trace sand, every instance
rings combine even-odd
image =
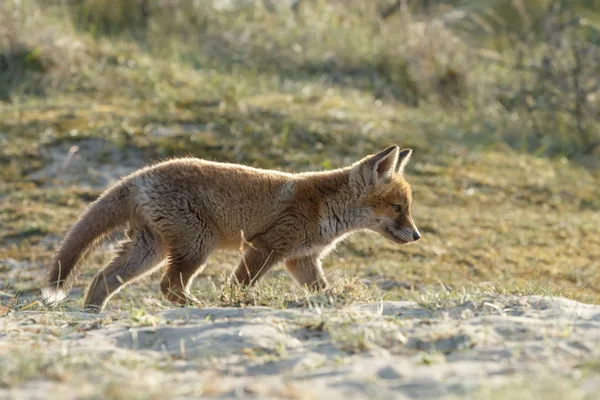
[[[0,398],[26,399],[125,398],[279,398],[434,399],[457,398],[525,398],[545,390],[560,399],[566,389],[572,398],[593,398],[600,388],[599,360],[600,306],[583,304],[563,298],[488,296],[478,300],[441,308],[425,308],[408,301],[353,305],[340,308],[298,308],[278,310],[264,307],[232,308],[174,308],[151,314],[135,311],[107,314],[26,311],[9,313],[0,320]]]

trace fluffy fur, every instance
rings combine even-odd
[[[410,149],[400,151],[398,146],[392,146],[376,154],[368,156],[348,167],[329,171],[293,174],[191,158],[171,160],[141,169],[124,178],[108,189],[84,212],[76,223],[67,233],[50,264],[46,286],[41,290],[46,303],[55,304],[65,298],[85,257],[108,234],[117,229],[127,228],[127,240],[121,243],[116,257],[95,276],[87,291],[84,302],[87,308],[102,310],[110,298],[125,285],[158,268],[164,260],[167,265],[160,286],[163,294],[173,302],[185,303],[193,278],[200,273],[210,254],[217,249],[238,250],[242,240],[249,242],[241,261],[232,278],[232,284],[247,285],[254,283],[276,263],[283,261],[291,275],[302,285],[318,290],[328,287],[320,261],[341,238],[355,231],[372,230],[399,244],[417,240],[420,236],[411,216],[412,196],[410,186],[403,177],[403,171],[411,155]]]

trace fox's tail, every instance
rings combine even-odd
[[[46,280],[46,284],[42,289],[42,297],[47,304],[55,305],[66,297],[77,275],[78,270],[83,261],[95,246],[99,244],[104,237],[128,222],[131,208],[131,199],[130,184],[127,180],[116,184],[107,190],[94,202],[88,208],[81,216],[74,226],[69,230],[59,246],[51,262]]]

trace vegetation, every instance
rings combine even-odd
[[[600,188],[598,184],[600,39],[598,1],[498,1],[392,2],[342,1],[258,2],[214,1],[211,8],[204,3],[179,0],[110,1],[100,0],[41,1],[4,1],[0,6],[0,128],[1,155],[0,250],[2,296],[24,306],[39,288],[45,262],[62,234],[106,183],[136,166],[165,157],[188,155],[293,171],[338,167],[394,142],[416,150],[408,175],[415,189],[415,217],[425,237],[415,245],[399,247],[369,233],[351,238],[326,262],[331,274],[365,288],[386,299],[418,298],[423,290],[444,293],[468,287],[505,293],[556,293],[591,302],[600,302],[598,271]],[[198,298],[228,299],[240,305],[239,296],[218,294],[224,275],[237,260],[226,255],[210,260],[207,277],[198,284]],[[133,285],[120,297],[125,301],[144,301],[156,288],[156,278]],[[103,250],[89,261],[79,290],[111,252]],[[291,284],[279,269],[265,283],[286,292]],[[284,301],[273,293],[258,304],[294,304],[296,297]]]
[[[445,362],[444,353],[432,347],[456,335],[459,347],[462,336],[453,331],[425,342],[412,343],[399,329],[404,319],[394,316],[367,319],[338,311],[355,304],[411,299],[418,305],[424,326],[445,322],[448,309],[501,316],[513,305],[492,300],[513,295],[556,295],[600,304],[600,1],[596,0],[211,0],[5,0],[0,3],[0,315],[17,319],[6,337],[19,339],[0,350],[0,390],[15,388],[35,378],[67,383],[89,398],[161,398],[186,360],[160,353],[72,350],[64,340],[110,325],[139,329],[160,326],[159,311],[174,307],[160,297],[156,275],[133,284],[110,301],[107,315],[92,318],[84,314],[12,313],[48,310],[37,301],[46,263],[64,232],[107,184],[143,164],[168,157],[187,155],[292,171],[336,168],[394,143],[416,150],[406,172],[415,195],[413,214],[424,238],[413,244],[399,247],[370,232],[353,236],[324,262],[334,288],[326,295],[307,292],[296,287],[281,267],[270,272],[257,288],[241,291],[222,286],[237,261],[236,255],[215,255],[194,288],[196,307],[265,305],[277,309],[308,307],[318,312],[287,326],[312,337],[329,337],[334,347],[348,355],[376,351],[417,351],[414,360],[423,365]],[[517,376],[514,385],[484,387],[477,398],[585,398],[582,380],[599,369],[594,361],[567,377],[532,380]],[[79,310],[84,289],[98,269],[112,257],[109,243],[93,254],[70,298],[59,310]],[[188,379],[181,395],[218,393],[219,380],[209,374],[198,380]],[[243,354],[253,360],[285,359],[286,346],[271,353],[249,348]],[[144,371],[173,373],[154,382]],[[279,397],[300,397],[294,390],[285,387]],[[556,348],[556,353],[580,351],[582,347]],[[578,330],[570,324],[558,333]],[[551,330],[541,327],[542,339]]]

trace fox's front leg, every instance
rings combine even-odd
[[[318,255],[312,255],[308,256],[293,258],[286,260],[286,268],[297,281],[300,285],[312,290],[318,290],[318,291],[326,289],[328,285],[322,267],[320,259]]]
[[[255,283],[275,264],[281,260],[280,254],[272,250],[252,248],[249,248],[244,254],[240,263],[234,274],[232,283],[241,286],[248,286]]]
[[[246,250],[240,263],[234,274],[232,283],[242,286],[247,286],[255,283],[273,266],[284,259],[291,251],[299,246],[301,237],[297,237],[289,234],[289,227],[297,224],[296,220],[292,219],[283,220],[273,229],[271,229],[259,236],[252,239],[250,247]]]

